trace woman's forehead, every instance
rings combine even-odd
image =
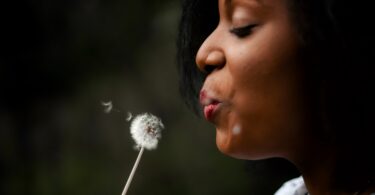
[[[287,0],[218,0],[220,6],[227,8],[230,8],[236,5],[243,5],[254,8],[265,8],[265,7],[269,8],[277,6],[285,6],[287,2]]]
[[[233,9],[235,7],[241,5],[239,6],[244,6],[252,8],[258,8],[262,7],[262,3],[261,0],[219,0],[219,7],[221,7],[223,9],[228,10],[228,11]]]
[[[225,11],[231,15],[236,8],[245,8],[250,11],[256,13],[269,14],[275,12],[283,12],[287,11],[288,4],[288,0],[218,0],[219,4],[219,10],[224,11]]]

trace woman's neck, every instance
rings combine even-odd
[[[301,173],[304,179],[307,188],[310,194],[314,195],[317,194],[321,195],[326,194],[337,194],[337,189],[334,189],[332,184],[333,176],[333,172],[336,160],[335,153],[331,147],[326,148],[316,147],[317,148],[312,148],[306,153],[306,157],[300,158],[293,161]]]

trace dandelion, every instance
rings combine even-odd
[[[136,148],[140,149],[138,156],[127,181],[123,191],[121,195],[125,195],[129,187],[135,172],[137,168],[145,147],[148,150],[156,149],[158,141],[161,137],[161,132],[164,126],[161,120],[157,117],[153,115],[148,113],[143,113],[145,114],[138,115],[134,118],[130,126],[130,132],[136,144]]]
[[[130,129],[130,130],[132,137],[136,143],[139,148],[144,147],[149,150],[154,149],[157,147],[158,141],[161,137],[161,131],[164,127],[164,126],[159,118],[153,115],[148,113],[143,113],[145,114],[138,115],[134,118],[131,124]]]

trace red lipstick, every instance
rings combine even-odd
[[[207,94],[205,90],[202,90],[200,93],[200,102],[203,108],[203,112],[206,119],[207,120],[212,122],[214,119],[215,114],[217,111],[219,107],[221,102],[211,97],[207,96]]]
[[[205,117],[208,121],[212,121],[214,117],[214,115],[218,107],[219,103],[220,102],[214,101],[216,102],[213,102],[205,106],[204,107],[204,113]]]

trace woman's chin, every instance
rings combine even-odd
[[[230,143],[230,136],[228,136],[226,132],[221,129],[216,129],[216,144],[218,148],[220,151],[221,152],[227,155],[231,155],[230,154],[233,149],[230,146],[229,141]]]
[[[229,131],[226,131],[222,129],[216,129],[216,145],[220,152],[224,154],[237,159],[252,160],[260,160],[270,158],[275,156],[271,155],[264,151],[262,153],[258,148],[249,146],[247,142],[246,143],[242,142],[241,135],[235,135]]]
[[[241,159],[246,159],[246,157],[245,156],[240,154],[241,148],[238,146],[241,145],[237,142],[240,140],[236,140],[234,136],[229,132],[225,130],[221,129],[217,129],[216,132],[216,144],[219,151],[226,155],[236,158]]]

